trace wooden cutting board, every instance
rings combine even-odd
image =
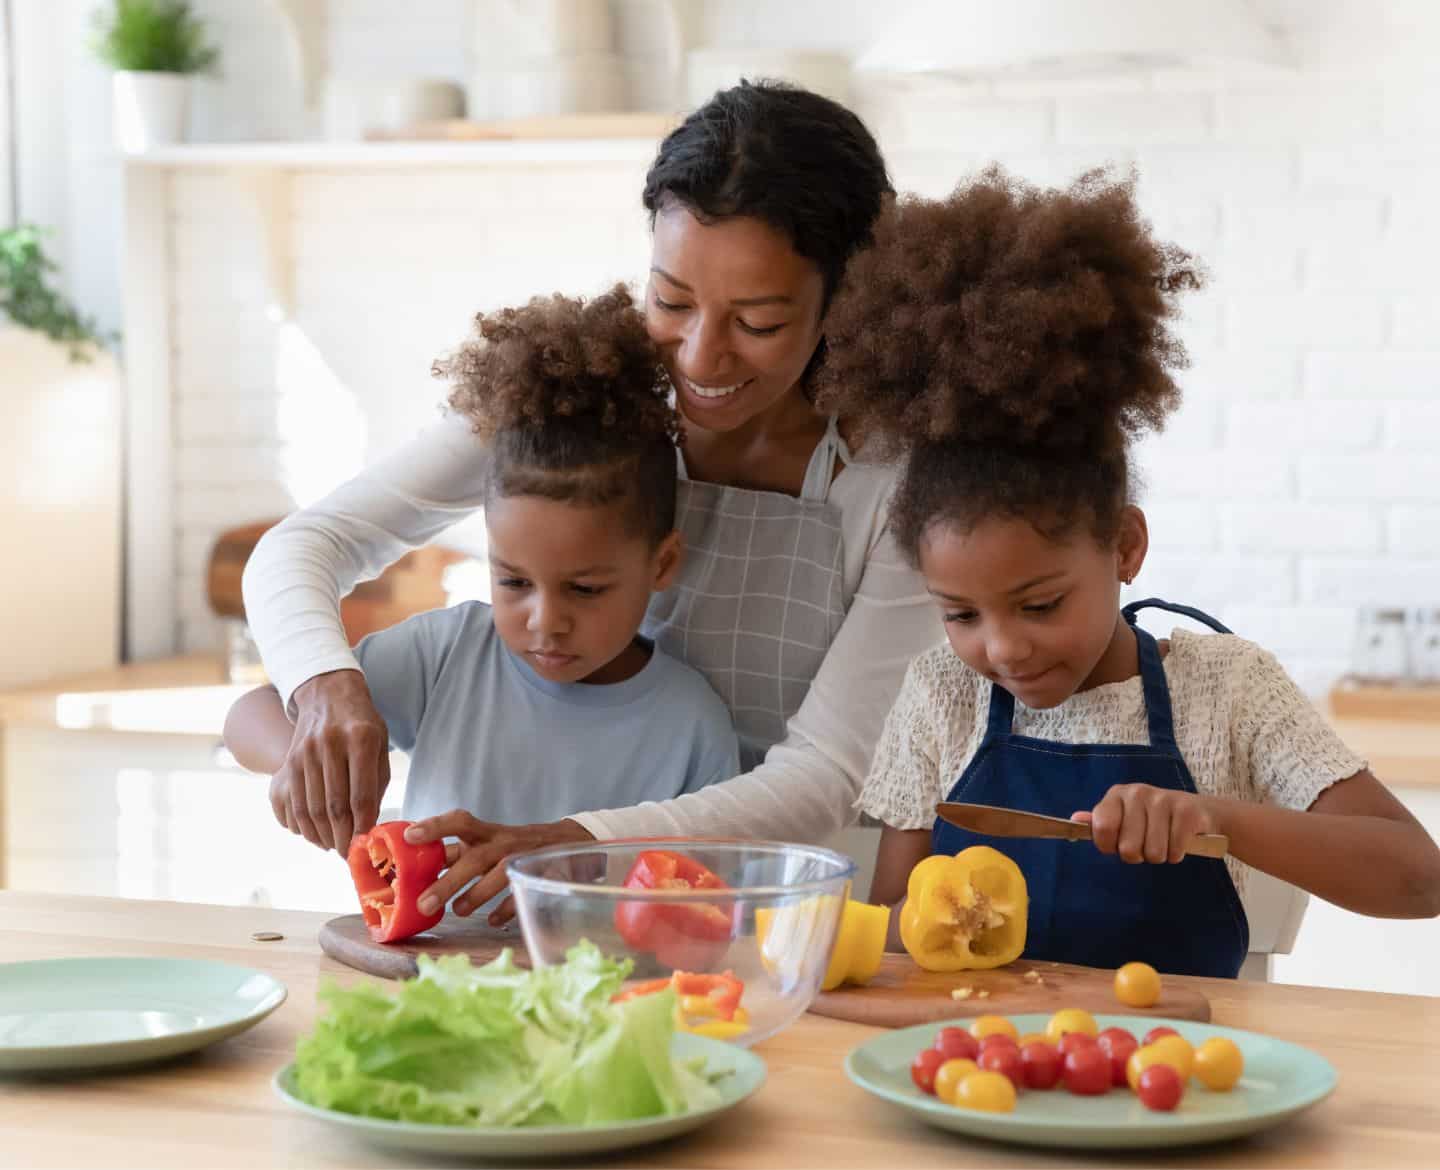
[[[866,987],[845,987],[819,995],[808,1010],[818,1015],[882,1027],[903,1027],[953,1018],[988,1014],[1007,1015],[1030,1012],[1050,1014],[1063,1008],[1078,1007],[1095,1013],[1130,1014],[1204,1021],[1210,1020],[1210,1003],[1202,993],[1173,979],[1162,979],[1162,996],[1155,1006],[1143,1009],[1121,1005],[1113,993],[1113,971],[1022,959],[996,970],[937,973],[921,970],[908,955],[887,954],[876,977]],[[970,988],[970,995],[957,999],[951,995],[954,989]]]
[[[393,944],[376,943],[370,936],[361,914],[332,918],[321,927],[318,938],[322,950],[337,961],[361,971],[387,979],[410,978],[417,974],[416,955],[427,954],[436,957],[448,954],[464,954],[476,965],[493,961],[507,945],[514,950],[516,962],[523,967],[530,964],[518,927],[497,930],[477,915],[467,918],[449,914],[431,930]]]

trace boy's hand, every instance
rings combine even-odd
[[[1208,798],[1195,794],[1141,784],[1114,785],[1092,810],[1073,813],[1072,819],[1091,823],[1093,843],[1102,853],[1117,854],[1128,863],[1177,863],[1185,857],[1184,844],[1194,834],[1223,832],[1215,808]]]
[[[481,820],[462,810],[458,810],[415,822],[405,831],[405,840],[416,844],[448,837],[459,837],[459,843],[449,842],[446,846],[448,868],[434,884],[422,894],[419,905],[423,913],[432,904],[437,908],[464,889],[465,893],[454,902],[451,910],[465,917],[502,891],[506,884],[504,865],[507,858],[549,845],[593,840],[590,834],[577,823],[569,820],[520,826],[507,826]],[[490,924],[498,927],[514,916],[513,902],[509,898],[489,915]]]

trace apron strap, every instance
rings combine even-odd
[[[1227,634],[1233,632],[1211,616],[1196,608],[1180,604],[1170,603],[1157,598],[1149,598],[1132,602],[1123,607],[1122,614],[1132,626],[1136,625],[1136,615],[1139,610],[1147,608],[1154,608],[1189,617],[1206,625],[1217,632]]]
[[[1012,694],[1003,688],[992,682],[990,688],[987,727],[982,745],[993,742],[1003,737],[1010,735],[1013,729],[1014,711],[1014,699]]]
[[[1156,638],[1134,623],[1129,614],[1127,619],[1131,620],[1136,637],[1143,697],[1145,703],[1151,747],[1178,755],[1178,746],[1174,737],[1173,715],[1168,686]]]
[[[803,501],[822,502],[827,501],[829,489],[834,477],[834,467],[837,459],[844,465],[849,465],[852,457],[848,445],[839,433],[836,416],[830,415],[826,429],[807,466],[800,497]]]

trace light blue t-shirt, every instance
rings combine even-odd
[[[387,724],[392,745],[411,756],[402,816],[413,820],[462,808],[483,820],[512,824],[553,821],[583,811],[623,807],[687,793],[739,774],[738,744],[727,707],[698,672],[655,649],[643,669],[625,682],[603,685],[553,683],[538,676],[526,662],[509,651],[494,628],[489,604],[471,602],[418,615],[364,639],[355,650],[377,708]]]

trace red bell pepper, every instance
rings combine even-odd
[[[624,942],[635,952],[651,954],[661,963],[676,970],[701,970],[714,964],[728,947],[732,934],[732,914],[728,908],[712,903],[666,903],[639,898],[616,905],[615,925]],[[719,877],[690,857],[666,850],[650,850],[639,854],[623,882],[624,887],[639,890],[721,890],[729,888]]]
[[[443,918],[444,906],[431,914],[422,913],[417,906],[418,899],[434,882],[445,866],[445,846],[438,840],[415,845],[404,840],[404,833],[411,823],[406,821],[391,821],[376,825],[371,831],[354,837],[348,851],[347,859],[367,926],[373,939],[387,943],[397,942],[430,928]]]

